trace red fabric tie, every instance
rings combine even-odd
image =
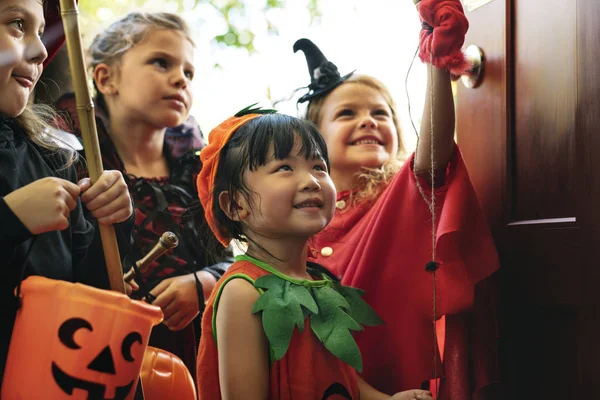
[[[471,67],[461,50],[469,25],[464,13],[460,0],[422,0],[418,3],[417,8],[424,26],[420,33],[420,39],[419,58],[426,63],[431,63],[434,67],[448,70],[454,75],[462,75]]]

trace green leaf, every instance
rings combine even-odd
[[[354,288],[342,286],[339,282],[333,281],[324,275],[322,280],[310,282],[302,280],[290,279],[267,264],[248,256],[237,256],[236,260],[248,260],[271,274],[258,278],[255,282],[255,287],[263,293],[253,307],[253,313],[262,312],[262,321],[264,330],[269,342],[270,358],[271,362],[282,359],[286,354],[296,325],[303,332],[306,316],[310,318],[311,331],[331,354],[353,367],[358,371],[362,372],[362,360],[360,351],[350,331],[362,330],[361,320],[366,324],[375,325],[381,322],[374,312],[360,297],[364,292]]]
[[[365,294],[362,290],[348,286],[344,286],[339,283],[335,283],[335,288],[344,298],[348,302],[349,306],[347,310],[352,319],[362,325],[373,326],[384,324],[384,322],[377,314],[369,304],[361,298]]]
[[[362,371],[362,360],[360,351],[349,330],[362,330],[362,327],[346,313],[349,305],[344,297],[328,286],[318,288],[313,288],[313,294],[320,311],[320,314],[312,314],[310,317],[311,328],[318,338],[331,353],[360,372]]]
[[[294,329],[294,318],[290,310],[272,305],[268,306],[262,310],[262,320],[263,328],[269,342],[269,346],[273,354],[273,358],[276,360],[281,360],[287,351]]]
[[[281,0],[267,0],[267,9],[272,8],[284,8],[282,7],[286,4]]]
[[[235,114],[235,117],[241,117],[245,115],[252,114],[270,114],[277,113],[277,110],[271,109],[262,109],[259,107],[254,107],[259,103],[254,103],[250,105],[239,111]]]
[[[255,280],[255,287],[267,290],[259,298],[253,307],[252,312],[257,313],[262,312],[262,324],[275,360],[280,360],[286,354],[294,329],[297,325],[300,331],[304,330],[305,309],[312,313],[318,313],[317,305],[306,287],[289,282],[274,275],[266,275]]]

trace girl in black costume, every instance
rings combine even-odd
[[[99,139],[105,168],[121,170],[125,176],[136,210],[135,243],[130,260],[134,262],[150,250],[164,231],[172,231],[180,238],[179,246],[152,264],[147,272],[136,278],[142,290],[133,294],[141,298],[149,291],[151,301],[162,308],[165,318],[163,324],[153,328],[149,344],[170,351],[181,358],[194,376],[197,343],[199,339],[199,315],[218,278],[222,275],[228,265],[228,250],[221,247],[221,253],[212,255],[205,251],[215,239],[205,223],[203,211],[199,204],[194,184],[195,178],[201,167],[196,153],[201,147],[201,138],[197,126],[168,134],[167,129],[181,125],[188,117],[192,102],[191,83],[194,72],[193,60],[194,46],[186,23],[176,15],[168,13],[130,13],[110,26],[95,38],[89,50],[90,63],[97,91],[96,112]],[[66,117],[66,130],[79,135],[79,125],[76,117],[74,97],[66,94],[56,105]]]
[[[103,288],[110,288],[99,237],[94,232],[94,223],[111,224],[119,223],[116,230],[121,253],[125,255],[130,243],[133,209],[124,179],[119,171],[105,171],[92,188],[89,179],[78,180],[73,164],[76,154],[53,140],[52,130],[46,122],[55,118],[50,111],[42,111],[30,104],[30,97],[45,65],[65,39],[60,35],[47,35],[55,41],[45,42],[44,25],[49,32],[61,24],[57,0],[49,0],[44,4],[39,0],[0,0],[0,246],[2,278],[0,285],[0,302],[4,310],[0,325],[0,380],[3,376],[7,354],[18,305],[14,290],[21,280],[28,275],[39,275],[49,278],[84,283]]]

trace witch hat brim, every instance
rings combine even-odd
[[[46,27],[42,36],[42,41],[47,49],[48,57],[43,61],[43,66],[46,67],[64,43],[65,39],[64,29],[60,13],[59,0],[48,0],[45,5],[44,10],[44,18],[45,16]]]
[[[310,100],[314,98],[325,94],[337,87],[352,75],[354,71],[344,76],[341,76],[336,65],[329,61],[327,59],[316,45],[308,39],[302,38],[295,42],[293,47],[294,53],[301,49],[305,56],[311,81],[308,86],[309,92],[298,99],[298,103],[302,103]]]

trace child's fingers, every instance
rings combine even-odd
[[[114,185],[110,187],[107,191],[94,198],[83,199],[86,203],[86,207],[91,211],[93,216],[98,219],[102,219],[104,223],[110,223],[121,222],[128,218],[133,211],[130,197],[127,186],[119,180],[117,180]]]
[[[415,393],[415,395],[417,400],[433,400],[432,393],[428,391],[423,391]]]
[[[91,186],[91,182],[90,178],[83,178],[78,182],[78,186],[80,187],[81,192],[84,192],[88,190]]]
[[[169,319],[174,315],[181,311],[180,308],[180,304],[179,302],[175,300],[175,296],[172,301],[170,303],[163,307],[161,307],[165,319]]]
[[[109,216],[116,213],[121,210],[131,210],[131,202],[129,196],[125,194],[121,194],[107,193],[105,198],[102,194],[102,199],[98,198],[92,201],[91,206],[86,203],[86,206],[91,212],[94,217],[98,219]]]
[[[65,189],[71,198],[75,199],[80,195],[81,191],[80,187],[78,185],[71,182],[67,180],[56,178],[55,178],[58,183]]]
[[[110,190],[115,185],[122,189],[127,187],[122,175],[119,171],[104,171],[99,178],[97,182],[92,185],[82,195],[82,201],[87,204],[97,197]]]
[[[153,304],[163,309],[167,306],[174,300],[175,296],[175,292],[167,290],[169,286],[169,280],[165,280],[161,282],[149,292],[149,293],[157,298],[153,302]]]
[[[130,217],[132,212],[130,207],[129,209],[122,209],[105,217],[98,218],[98,223],[104,225],[113,225],[117,223],[123,222]]]
[[[186,322],[186,315],[183,311],[179,311],[169,317],[165,317],[165,320],[162,322],[172,331],[178,331],[182,329],[187,325]]]
[[[65,180],[59,179],[58,181],[59,185],[56,192],[55,191],[56,198],[59,202],[61,211],[65,218],[69,217],[71,211],[75,209],[77,205],[77,200],[79,193],[79,187],[71,182]]]
[[[71,194],[67,192],[64,197],[64,200],[68,210],[65,210],[65,214],[64,212],[65,217],[68,217],[71,211],[75,209],[77,205],[76,196],[75,198],[70,195]]]
[[[125,284],[127,295],[131,295],[132,292],[140,289],[139,285],[134,281],[136,280],[132,280],[128,282],[125,282]]]
[[[85,203],[87,208],[92,211],[110,202],[116,198],[121,192],[118,187],[113,186],[115,185],[109,185],[110,182],[106,180],[99,180],[86,191],[82,194],[81,199]]]
[[[134,290],[136,291],[140,289],[140,288],[136,281],[134,279],[128,282],[130,283],[128,283],[133,289]]]

